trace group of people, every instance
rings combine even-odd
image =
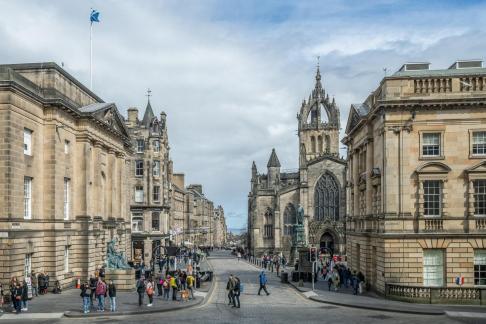
[[[354,270],[352,272],[349,268],[342,264],[334,264],[329,262],[325,265],[321,264],[318,270],[318,275],[321,275],[324,280],[328,282],[328,290],[331,291],[331,287],[334,291],[338,291],[343,285],[345,289],[346,288],[351,287],[353,290],[353,294],[357,295],[362,293],[365,280],[365,278],[362,272]]]
[[[10,279],[9,290],[10,304],[14,313],[20,314],[19,313],[28,311],[28,301],[35,296],[36,297],[40,294],[47,294],[49,285],[49,275],[42,272],[37,274],[33,271],[27,277],[22,280],[20,280],[15,276]],[[3,308],[6,303],[5,292],[2,285],[0,283],[0,312],[3,311]],[[61,293],[61,287],[59,281],[56,281],[52,291],[54,293]]]
[[[242,291],[242,285],[240,279],[232,274],[231,273],[228,279],[226,290],[228,291],[228,297],[229,301],[228,305],[232,305],[232,307],[239,308],[240,308],[240,295]]]
[[[172,291],[172,300],[177,301],[179,291],[181,295],[180,300],[183,301],[184,299],[182,295],[187,293],[189,299],[195,299],[194,294],[195,278],[192,273],[192,265],[187,265],[188,271],[178,270],[172,274],[174,275],[166,274],[166,276],[160,275],[155,278],[151,277],[146,279],[142,275],[138,281],[137,280],[136,288],[138,295],[139,306],[143,306],[145,293],[148,297],[149,301],[147,305],[150,308],[153,304],[153,299],[155,292],[155,288],[157,288],[157,295],[163,297],[164,300],[169,300],[171,291]]]
[[[83,311],[85,314],[90,312],[91,309],[96,308],[97,311],[101,312],[105,312],[105,299],[109,296],[110,304],[110,310],[115,313],[116,309],[116,287],[113,281],[110,279],[108,284],[106,284],[103,273],[103,276],[98,275],[98,277],[90,277],[90,280],[85,282],[81,285],[81,291],[80,295],[83,301]],[[95,307],[94,300],[95,298],[97,301],[97,307]]]

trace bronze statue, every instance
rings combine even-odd
[[[116,241],[117,240],[113,239],[107,244],[107,255],[106,264],[108,269],[129,269],[132,268],[128,265],[124,252],[117,252],[115,248]]]

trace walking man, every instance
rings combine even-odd
[[[138,295],[139,306],[142,306],[145,292],[145,286],[144,277],[140,277],[136,285],[136,287]]]
[[[240,300],[239,298],[241,290],[241,283],[239,278],[235,276],[234,279],[235,284],[233,292],[233,307],[240,308]]]
[[[229,301],[228,305],[234,304],[234,297],[235,281],[232,274],[230,274],[227,284],[226,290],[228,290],[228,295]]]
[[[111,312],[115,312],[116,310],[116,287],[112,280],[109,281],[108,289],[108,293],[110,300],[110,308]]]
[[[259,279],[260,287],[258,293],[259,296],[260,294],[262,289],[264,290],[267,295],[267,296],[271,294],[267,291],[266,285],[267,283],[267,279],[264,271],[261,271],[260,276],[259,274]]]

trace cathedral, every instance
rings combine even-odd
[[[255,255],[282,253],[290,259],[293,246],[293,236],[299,205],[304,211],[305,245],[319,248],[322,253],[333,255],[345,255],[345,177],[346,161],[339,157],[339,133],[340,125],[339,110],[334,99],[330,100],[321,83],[321,76],[318,66],[315,79],[315,86],[308,99],[303,101],[297,117],[299,144],[299,169],[295,172],[281,172],[281,166],[274,148],[267,163],[267,174],[258,173],[256,163],[252,164],[251,189],[248,199],[248,248],[250,254]]]

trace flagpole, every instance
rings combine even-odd
[[[92,90],[92,58],[93,54],[92,47],[92,28],[93,24],[91,21],[90,26],[90,90]]]

